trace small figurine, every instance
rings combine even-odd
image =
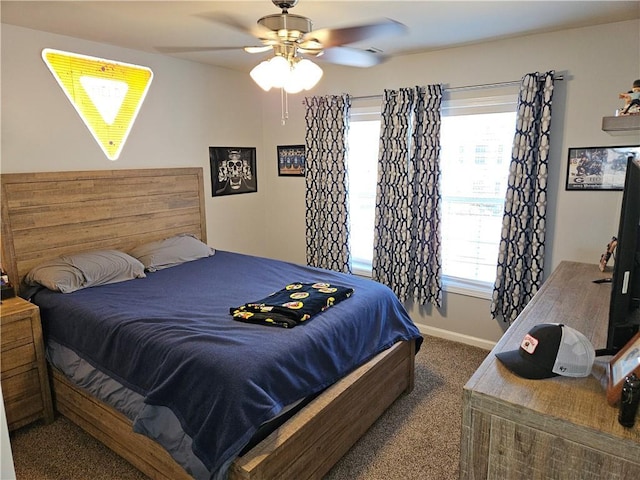
[[[625,101],[625,107],[621,114],[622,115],[636,114],[640,114],[640,79],[633,81],[632,89],[628,92],[619,94],[619,98],[624,99]]]

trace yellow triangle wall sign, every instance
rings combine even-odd
[[[125,63],[46,48],[42,53],[42,58],[66,95],[106,155],[111,160],[116,160],[120,154],[147,93],[154,74],[149,68]]]

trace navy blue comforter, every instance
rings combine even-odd
[[[40,290],[31,299],[40,306],[46,336],[71,349],[88,362],[145,397],[145,403],[169,407],[179,419],[185,432],[192,438],[194,451],[214,476],[218,475],[240,451],[261,424],[278,414],[283,407],[322,390],[397,341],[415,339],[419,348],[422,338],[395,295],[382,284],[349,275],[267,259],[220,251],[213,256],[149,274],[146,278],[85,289],[69,294]],[[286,329],[233,321],[229,308],[266,296],[292,282],[326,282],[353,288],[352,296],[293,329]]]

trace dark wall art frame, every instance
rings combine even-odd
[[[603,146],[595,147],[568,148],[566,189],[571,191],[582,190],[623,190],[625,178],[627,161],[630,156],[640,161],[640,146]]]
[[[305,173],[306,159],[306,154],[305,145],[285,145],[281,146],[277,146],[278,166],[278,176],[300,176],[304,177]]]
[[[256,147],[209,147],[209,151],[211,174],[212,196],[218,196],[256,192],[257,188],[256,151]]]

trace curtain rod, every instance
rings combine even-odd
[[[515,80],[513,81],[509,81],[493,83],[473,85],[454,87],[450,87],[442,89],[448,92],[464,91],[487,88],[491,88],[511,86],[519,85],[521,82],[521,80]],[[351,100],[382,99],[383,95],[377,94],[379,95],[355,96],[351,97]],[[562,81],[565,78],[561,75],[554,77],[554,80]]]

